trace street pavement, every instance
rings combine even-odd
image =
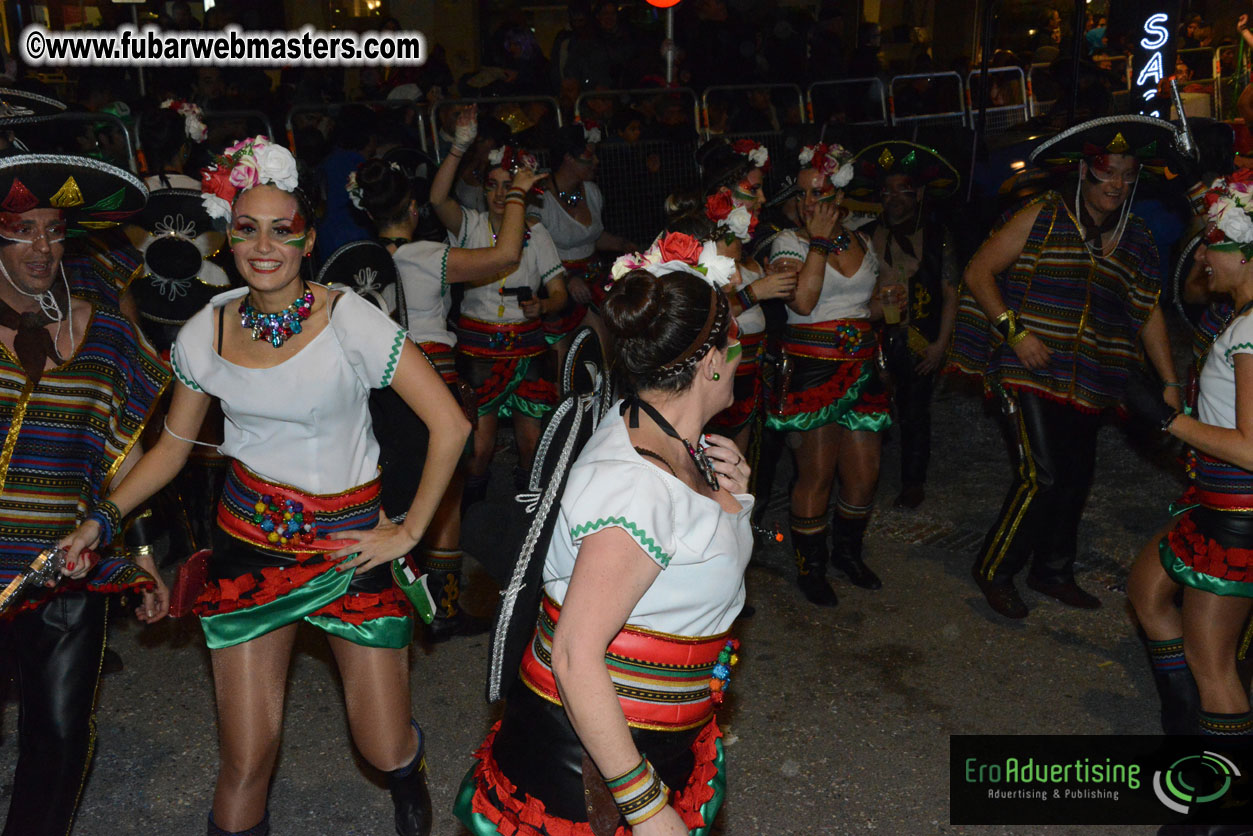
[[[1153,834],[1153,827],[981,827],[949,825],[949,735],[979,733],[1151,734],[1157,732],[1154,690],[1123,589],[1127,568],[1145,539],[1166,520],[1166,506],[1181,490],[1180,468],[1168,451],[1132,442],[1115,423],[1101,430],[1096,482],[1081,528],[1079,581],[1105,604],[1099,611],[1075,611],[1020,586],[1032,614],[1019,623],[993,615],[969,577],[971,561],[1009,483],[1009,468],[997,425],[976,391],[947,381],[935,403],[935,452],[926,502],[914,512],[890,508],[899,486],[898,446],[888,441],[877,510],[867,538],[867,562],[883,577],[883,590],[869,592],[838,583],[839,607],[818,610],[797,592],[785,542],[760,546],[747,575],[748,597],[757,612],[736,624],[742,647],[721,721],[726,735],[730,791],[716,830],[725,836],[789,834]],[[104,679],[99,702],[99,740],[75,835],[203,834],[216,768],[216,733],[207,653],[195,622],[168,622],[146,629],[115,609],[111,643],[125,659],[125,670]],[[355,755],[349,741],[339,685],[324,639],[307,628],[290,672],[284,740],[270,803],[274,836],[337,836],[393,833],[389,799],[378,776]],[[437,836],[462,833],[450,813],[452,798],[497,710],[483,701],[488,641],[483,635],[434,646],[415,644],[412,667],[414,713],[426,730]],[[498,475],[490,499],[467,518],[466,543],[472,553],[487,556],[500,549],[507,480]],[[0,803],[7,804],[16,749],[17,710],[11,694],[0,713]],[[475,567],[466,594],[472,608],[488,613],[497,589],[485,570]],[[785,465],[769,503],[767,520],[786,530]],[[509,473],[508,454],[502,454],[498,474]]]

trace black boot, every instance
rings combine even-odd
[[[434,643],[440,643],[459,635],[467,636],[485,633],[491,628],[491,620],[474,616],[465,611],[460,604],[461,576],[463,553],[459,550],[425,549],[423,555],[424,569],[432,586],[431,593],[436,602],[435,618],[427,628],[428,638]]]
[[[865,589],[876,590],[881,588],[882,582],[875,573],[866,566],[862,559],[863,541],[869,518],[868,513],[852,518],[842,516],[838,509],[833,518],[833,547],[831,555],[832,565],[846,575],[851,583]]]
[[[1161,704],[1160,716],[1163,733],[1169,735],[1181,735],[1196,734],[1200,731],[1198,719],[1200,707],[1198,689],[1193,676],[1184,659],[1182,637],[1172,640],[1148,641],[1147,646],[1155,684]]]
[[[819,606],[837,606],[838,597],[825,579],[827,555],[825,531],[808,534],[798,533],[794,528],[791,533],[798,573],[797,579],[798,585],[808,601]]]
[[[270,819],[268,810],[266,810],[263,819],[255,825],[247,829],[239,831],[227,831],[217,826],[214,820],[212,812],[208,815],[207,836],[270,836]]]
[[[407,766],[386,773],[388,787],[394,803],[396,832],[400,836],[429,836],[432,826],[433,815],[432,804],[426,781],[426,766],[424,758],[424,736],[416,721],[411,721],[419,737],[418,750],[413,759]]]

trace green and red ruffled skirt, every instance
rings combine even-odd
[[[876,360],[879,347],[877,334],[867,320],[836,320],[818,323],[788,325],[782,348],[789,359],[790,369],[776,380],[773,407],[766,417],[768,428],[779,431],[806,431],[834,423],[851,430],[882,431],[890,427],[890,399],[879,375]]]
[[[413,625],[412,610],[402,591],[394,584],[388,563],[358,574],[336,571],[340,560],[327,556],[349,542],[327,539],[331,533],[368,529],[377,525],[380,507],[378,479],[339,494],[317,495],[265,479],[233,460],[219,504],[213,552],[209,562],[209,580],[194,606],[210,649],[230,647],[303,619],[328,633],[367,647],[405,648],[411,641]]]

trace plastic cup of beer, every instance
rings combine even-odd
[[[881,292],[881,301],[885,324],[894,325],[901,323],[902,306],[905,290],[904,285],[899,283],[883,285]]]

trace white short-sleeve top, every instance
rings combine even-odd
[[[1235,354],[1253,354],[1253,314],[1245,314],[1234,319],[1212,344],[1201,374],[1197,418],[1204,423],[1230,429],[1236,428],[1236,403]]]
[[[249,288],[239,288],[217,295],[180,330],[171,353],[176,379],[191,388],[220,398],[226,420],[221,451],[266,478],[317,494],[336,494],[376,478],[379,448],[372,431],[368,403],[369,389],[390,386],[406,332],[376,307],[352,292],[340,295],[329,315],[329,325],[294,355],[273,368],[261,369],[247,368],[227,361],[215,350],[214,329],[219,307],[227,306],[223,317],[227,328],[238,322],[237,303]]]
[[[818,301],[813,310],[807,315],[799,315],[789,307],[787,311],[787,323],[792,324],[805,324],[844,319],[868,319],[870,315],[869,302],[878,280],[879,262],[871,247],[863,240],[864,257],[861,264],[852,277],[846,277],[839,272],[827,261],[823,284]],[[775,238],[771,250],[770,261],[780,258],[794,258],[804,262],[809,252],[809,242],[799,236],[795,230],[785,230]]]
[[[756,334],[763,333],[766,328],[765,313],[760,303],[745,310],[736,318],[741,334]],[[756,272],[740,264],[739,271],[741,281],[736,290],[742,290],[763,277],[764,273]]]
[[[603,195],[595,183],[589,181],[582,184],[585,203],[591,215],[591,223],[586,226],[574,219],[561,205],[560,199],[554,191],[545,191],[540,205],[531,212],[532,216],[539,218],[550,235],[563,262],[589,258],[595,251],[595,244],[604,232],[603,215]]]
[[[393,256],[404,292],[409,336],[416,342],[437,342],[452,346],[456,344],[456,336],[448,329],[448,317],[451,310],[452,298],[446,279],[447,261],[451,247],[447,244],[425,241],[414,241],[398,247]]]
[[[533,293],[550,280],[562,274],[564,269],[552,239],[541,222],[530,227],[530,235],[523,249],[521,262],[517,270],[500,280],[477,286],[467,286],[461,305],[461,314],[488,323],[517,323],[525,321],[518,299],[513,294],[501,295],[500,288],[529,287]],[[462,209],[462,222],[458,236],[449,232],[449,242],[454,246],[468,248],[484,248],[494,246],[495,241],[487,213]]]
[[[737,512],[725,512],[716,501],[695,492],[677,478],[644,460],[633,448],[624,418],[613,408],[589,440],[570,471],[542,574],[546,593],[558,603],[563,603],[583,537],[613,526],[626,532],[648,558],[654,560],[663,570],[635,606],[627,623],[650,630],[691,637],[716,635],[728,630],[743,606],[745,595],[743,577],[752,549],[750,517],[753,504],[752,495],[735,495],[742,508]]]

